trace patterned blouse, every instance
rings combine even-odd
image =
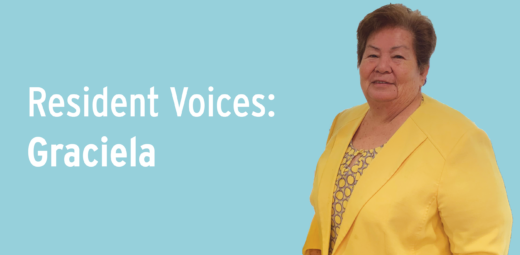
[[[381,149],[383,146],[374,149],[366,150],[361,149],[359,150],[355,149],[351,141],[340,165],[337,177],[335,183],[335,188],[333,194],[332,214],[330,243],[329,250],[329,255],[332,254],[337,236],[339,232],[345,210],[354,188],[363,172]],[[356,159],[352,165],[351,164],[354,159]]]

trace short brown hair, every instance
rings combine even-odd
[[[357,33],[357,37],[358,43],[357,47],[358,61],[358,68],[361,63],[368,38],[373,33],[388,27],[400,27],[409,31],[413,36],[413,44],[418,66],[421,72],[429,65],[430,58],[435,49],[436,43],[436,35],[432,23],[429,18],[423,15],[417,10],[413,11],[402,4],[389,4],[379,8],[365,16],[358,26]]]

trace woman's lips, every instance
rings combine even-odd
[[[393,84],[393,83],[385,81],[377,80],[375,81],[374,81],[371,83],[378,84]]]
[[[385,81],[377,80],[372,82],[371,83],[371,87],[376,90],[386,91],[386,90],[394,88],[395,84],[396,83],[392,83]]]

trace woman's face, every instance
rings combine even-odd
[[[389,102],[410,103],[420,92],[420,88],[424,84],[429,67],[426,67],[421,74],[418,67],[415,52],[413,46],[413,35],[407,30],[400,28],[385,28],[374,33],[369,36],[359,69],[362,90],[368,102]]]

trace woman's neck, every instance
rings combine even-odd
[[[384,124],[388,124],[396,121],[401,122],[398,120],[405,120],[412,115],[415,110],[421,105],[422,98],[422,94],[420,91],[416,96],[410,99],[406,100],[398,100],[390,102],[368,102],[371,109],[366,113],[373,123]]]

